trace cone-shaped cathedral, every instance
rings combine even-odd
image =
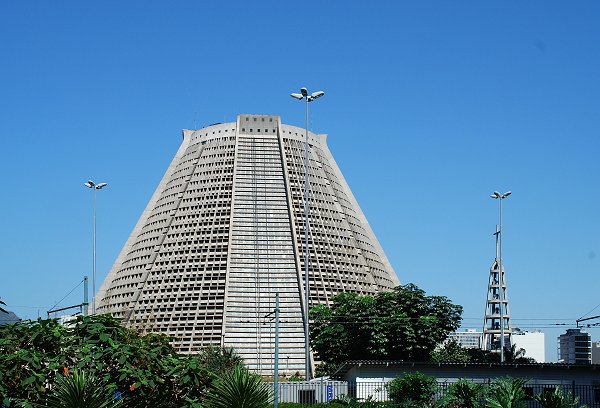
[[[217,124],[196,131],[184,130],[182,144],[134,229],[97,294],[97,312],[123,317],[125,325],[142,330],[165,333],[174,339],[173,344],[179,351],[192,353],[209,344],[236,348],[251,368],[267,375],[273,368],[274,324],[269,313],[274,310],[276,292],[280,294],[280,370],[286,373],[304,372],[304,331],[303,326],[304,292],[305,210],[304,204],[305,150],[305,129],[283,124],[278,116],[238,114],[237,122]],[[370,294],[397,286],[399,281],[330,152],[326,143],[326,135],[309,133],[309,269],[310,305],[327,304],[336,293],[347,291]]]

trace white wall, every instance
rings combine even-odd
[[[514,345],[515,343],[517,350],[522,347],[526,352],[524,357],[530,357],[539,363],[545,363],[545,345],[544,341],[545,337],[543,332],[531,332],[521,331],[511,334],[511,340]]]

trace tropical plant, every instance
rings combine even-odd
[[[485,398],[485,388],[483,384],[479,384],[469,380],[461,379],[459,381],[450,385],[445,395],[440,402],[440,406],[446,408],[476,408],[481,406]]]
[[[424,406],[431,403],[438,388],[436,378],[431,376],[428,376],[419,372],[405,374],[403,377],[397,377],[386,384],[385,387],[391,400],[395,403],[405,406],[412,406],[417,405]]]
[[[506,348],[504,355],[506,363],[536,363],[535,359],[530,357],[526,357],[526,353],[525,349],[521,348],[517,348],[516,344],[511,344],[510,347]]]
[[[206,397],[206,407],[211,408],[268,408],[272,402],[272,391],[267,383],[263,382],[261,378],[257,375],[249,372],[248,368],[237,366],[235,368],[218,379],[212,384]]]
[[[412,284],[404,285],[400,286],[389,292],[380,292],[373,296],[363,296],[353,293],[342,293],[334,297],[331,306],[317,305],[311,309],[311,345],[322,361],[332,367],[336,366],[348,360],[365,359],[378,359],[416,361],[428,361],[433,349],[460,325],[462,306],[452,304],[448,298],[441,296],[427,296],[424,291]]]
[[[504,363],[515,363],[520,364],[535,363],[535,359],[525,356],[525,350],[522,348],[517,348],[516,344],[511,344],[510,347],[505,347],[504,358]],[[500,362],[501,358],[499,350],[492,351],[488,350],[483,350],[476,348],[467,349],[471,362],[498,363]]]
[[[9,312],[0,306],[0,312],[7,313]],[[2,305],[6,306],[6,303],[1,300],[0,301],[0,305]]]
[[[211,345],[203,348],[198,357],[204,367],[214,373],[222,374],[229,371],[238,366],[243,366],[244,360],[233,348],[219,347]]]
[[[109,391],[98,379],[93,376],[75,370],[64,376],[59,376],[56,382],[50,390],[50,394],[42,404],[34,403],[32,407],[67,408],[115,408],[123,406],[123,399],[116,400],[114,392]]]
[[[574,398],[570,391],[564,392],[561,387],[557,386],[552,392],[544,392],[534,397],[544,408],[584,408],[588,406],[579,404],[579,397]]]
[[[526,395],[523,386],[526,382],[526,380],[522,379],[507,377],[496,378],[490,386],[486,400],[486,404],[488,408],[514,408],[521,407],[523,404],[522,400],[524,399]]]

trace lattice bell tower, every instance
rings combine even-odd
[[[501,347],[501,338],[504,333],[504,345],[505,349],[510,348],[510,343],[512,330],[510,320],[510,312],[506,286],[505,273],[499,254],[499,237],[501,233],[497,225],[495,234],[496,240],[496,256],[490,269],[484,323],[481,349],[499,352]]]

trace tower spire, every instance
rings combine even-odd
[[[496,240],[496,244],[495,249],[496,247],[496,252],[495,259],[499,259],[499,240],[500,232],[498,224],[496,224],[496,232],[492,235],[495,235]]]

